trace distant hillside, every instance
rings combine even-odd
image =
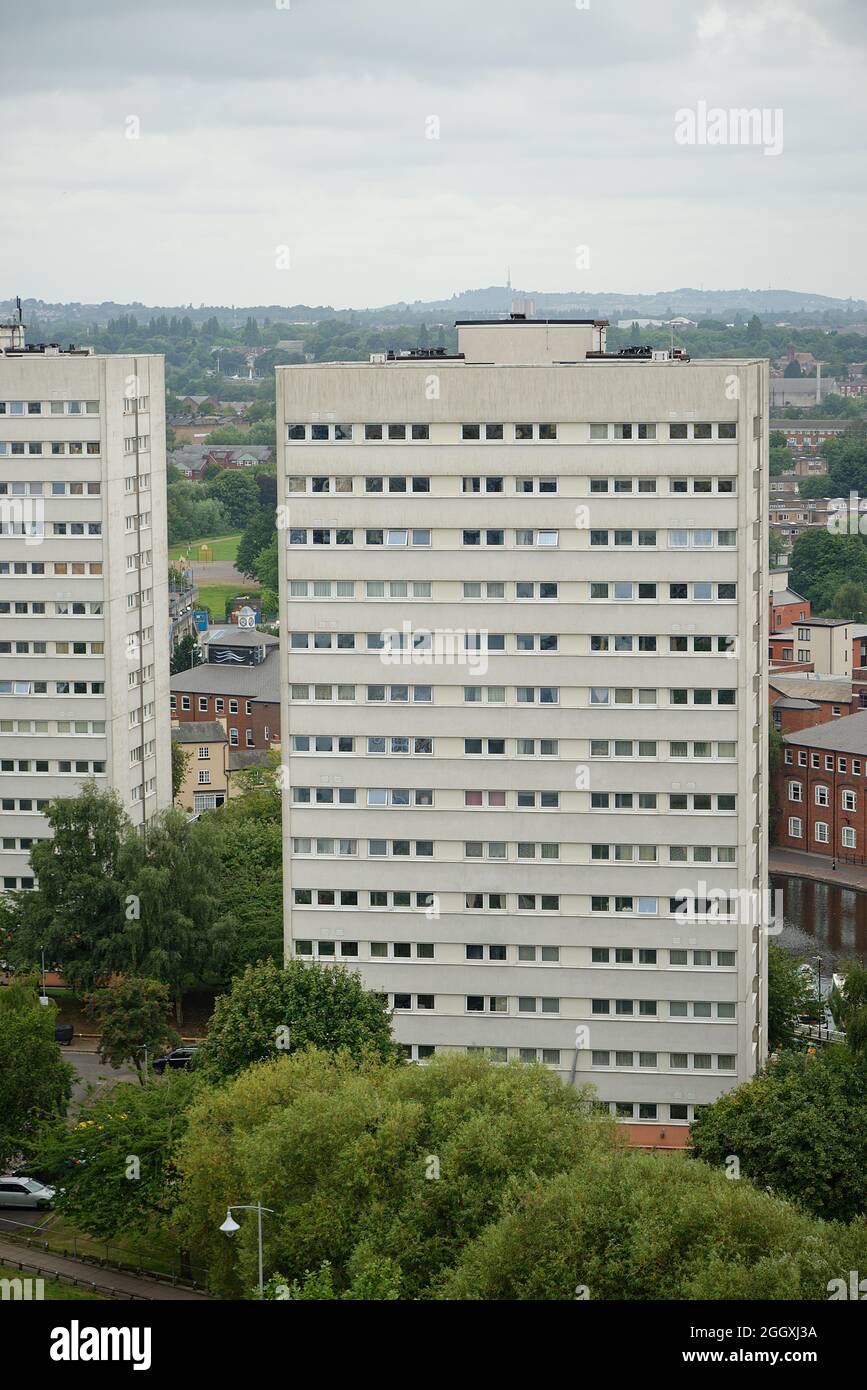
[[[30,297],[22,301],[25,322],[36,321],[43,330],[52,324],[104,326],[125,316],[134,316],[141,324],[158,317],[187,319],[195,326],[214,316],[222,323],[242,327],[248,317],[290,324],[318,323],[331,318],[367,326],[419,321],[450,323],[456,317],[508,314],[514,297],[531,298],[539,315],[555,317],[603,317],[611,319],[684,317],[733,321],[736,316],[782,316],[794,322],[850,320],[867,318],[867,301],[860,299],[841,299],[805,292],[785,290],[712,290],[681,288],[646,294],[607,292],[536,292],[501,285],[458,292],[448,299],[397,303],[378,307],[338,309],[330,305],[200,305],[150,306],[139,303],[50,303]],[[0,319],[13,314],[14,296],[0,303]]]

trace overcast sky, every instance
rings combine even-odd
[[[0,0],[0,41],[5,79],[0,98],[0,298],[16,293],[48,300],[365,305],[443,297],[465,288],[512,282],[517,289],[650,292],[679,286],[785,288],[865,298],[865,50],[867,0],[114,0],[112,0]],[[761,145],[685,145],[675,142],[676,111],[707,107],[783,110],[783,152],[766,156]]]

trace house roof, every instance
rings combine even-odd
[[[771,598],[772,605],[776,606],[793,603],[806,602],[805,598],[791,588],[787,587],[786,589],[772,593]]]
[[[189,721],[181,723],[171,729],[171,737],[173,742],[182,743],[197,743],[202,744],[209,743],[228,742],[228,736],[220,722],[214,721]]]
[[[170,689],[172,693],[211,694],[256,700],[267,703],[280,703],[279,655],[273,648],[259,665],[207,663],[171,676]]]
[[[809,679],[804,676],[790,676],[777,675],[770,678],[769,685],[780,694],[799,699],[826,701],[845,703],[852,700],[852,682],[849,678],[820,677]]]
[[[838,720],[784,736],[784,743],[801,745],[806,747],[859,755],[867,754],[867,710],[863,710]]]
[[[228,756],[228,771],[232,772],[244,770],[252,766],[262,766],[267,765],[270,755],[270,750],[262,749],[230,749]]]
[[[270,648],[278,645],[278,638],[257,629],[243,628],[233,624],[224,624],[217,628],[211,629],[205,639],[205,645],[244,647],[264,646]]]
[[[813,701],[791,697],[781,696],[772,704],[772,709],[777,710],[789,710],[812,711],[821,707]]]

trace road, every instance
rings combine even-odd
[[[97,1052],[92,1049],[71,1047],[62,1049],[63,1056],[75,1067],[77,1078],[73,1086],[72,1105],[76,1107],[80,1105],[85,1097],[89,1085],[94,1085],[98,1090],[120,1081],[132,1081],[137,1079],[134,1070],[123,1068],[116,1070],[108,1064],[101,1063]]]

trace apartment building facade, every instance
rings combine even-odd
[[[418,1061],[441,1049],[485,1049],[495,1058],[543,1062],[568,1081],[590,1081],[620,1119],[651,1127],[688,1125],[697,1107],[752,1075],[766,1054],[764,933],[734,901],[762,891],[766,881],[767,589],[762,520],[767,508],[767,363],[624,358],[604,355],[604,323],[518,321],[459,324],[458,356],[419,354],[277,370],[286,955],[350,963],[393,1007],[395,1036]]]
[[[20,324],[0,329],[0,806],[2,825],[0,887],[33,887],[28,855],[33,842],[49,834],[44,812],[52,798],[75,795],[85,778],[117,791],[132,822],[138,826],[171,803],[171,760],[168,718],[167,579],[163,358],[155,356],[101,356],[53,345],[24,346]]]

